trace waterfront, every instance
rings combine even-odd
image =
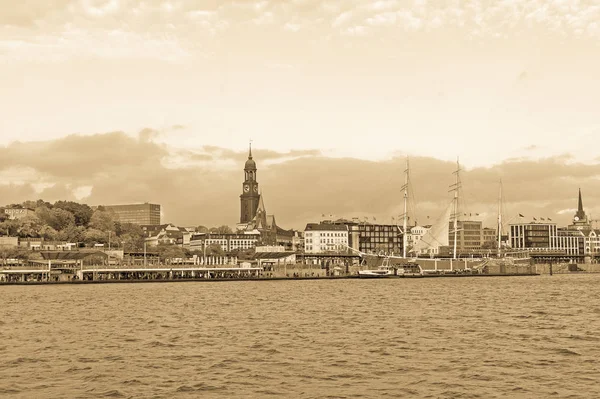
[[[600,379],[600,303],[596,297],[600,274],[557,276],[441,279],[242,281],[217,284],[173,283],[22,286],[0,286],[0,396],[20,398],[39,397],[144,397],[153,398],[188,397],[399,397],[557,397],[584,398],[600,396],[596,381]]]

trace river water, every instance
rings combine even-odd
[[[380,280],[264,281],[25,286],[0,286],[0,398],[71,398],[120,397],[143,398],[228,398],[232,397],[365,398],[400,397],[437,398],[587,398],[600,397],[600,275],[559,275],[538,277],[444,278]]]

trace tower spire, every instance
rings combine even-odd
[[[252,149],[251,147],[252,141],[250,138],[249,145],[249,154],[248,158],[251,159],[252,159]]]
[[[582,198],[581,189],[579,188],[578,206],[578,213],[583,213],[583,209]]]

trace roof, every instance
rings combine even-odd
[[[100,251],[45,251],[40,252],[43,259],[48,260],[75,260],[84,259],[91,256],[100,256],[106,258],[109,256],[105,253]]]
[[[305,231],[348,231],[348,229],[346,225],[333,224],[325,223],[308,223],[306,226]]]
[[[288,257],[297,254],[294,252],[262,252],[260,253],[255,253],[252,259],[279,259]]]

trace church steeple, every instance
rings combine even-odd
[[[573,218],[573,222],[575,226],[580,226],[587,225],[588,223],[588,219],[586,214],[583,208],[581,189],[579,189],[578,200],[578,209]]]

